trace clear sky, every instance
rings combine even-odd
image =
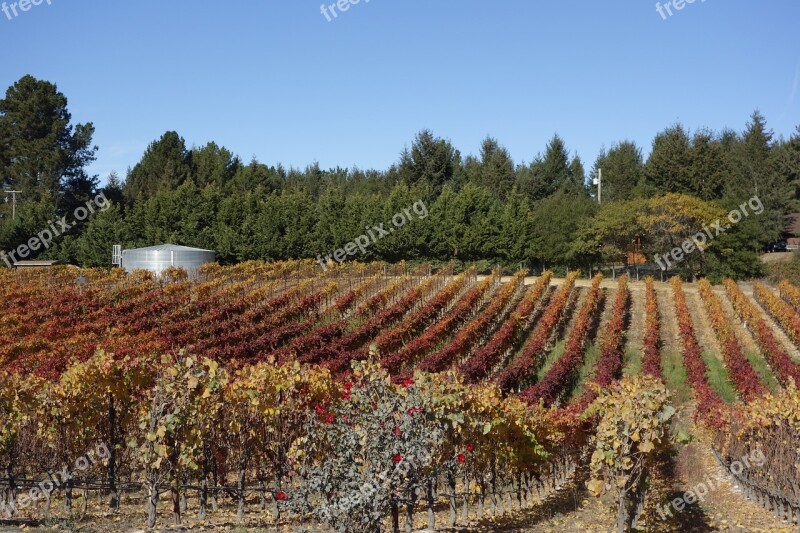
[[[464,154],[477,154],[482,139],[489,133],[509,149],[516,162],[530,161],[557,131],[590,168],[600,149],[624,138],[635,140],[647,153],[654,134],[678,120],[691,129],[701,127],[742,129],[753,109],[759,108],[777,134],[789,136],[800,122],[800,3],[796,0],[697,0],[661,17],[653,0],[363,0],[329,21],[320,11],[320,0],[41,0],[42,4],[7,16],[0,11],[0,85],[4,89],[25,74],[55,82],[68,99],[74,122],[94,122],[99,158],[90,170],[104,179],[112,169],[123,175],[139,159],[147,145],[169,129],[179,132],[191,147],[213,140],[248,160],[253,156],[266,163],[302,167],[317,160],[324,169],[336,166],[386,169],[422,127],[448,139]]]

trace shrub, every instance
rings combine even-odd
[[[588,416],[599,415],[599,421],[593,441],[595,447],[591,460],[591,479],[587,484],[589,491],[598,496],[608,489],[612,490],[617,507],[617,531],[629,531],[635,524],[637,516],[643,507],[647,481],[655,467],[659,456],[670,448],[670,422],[676,410],[669,404],[669,394],[661,381],[651,377],[638,376],[631,378],[626,378],[609,389],[603,391],[587,412]]]
[[[410,378],[399,387],[392,384],[388,374],[372,362],[355,363],[353,384],[346,383],[343,400],[339,402],[324,402],[316,407],[306,426],[306,436],[297,442],[293,454],[301,463],[301,485],[291,497],[290,504],[296,512],[307,514],[341,532],[356,531],[379,531],[386,516],[391,512],[396,516],[398,506],[404,495],[412,493],[419,480],[430,473],[434,459],[431,452],[439,447],[444,435],[443,428],[425,413],[423,393]]]

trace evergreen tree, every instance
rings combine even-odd
[[[700,130],[693,137],[690,152],[690,159],[689,178],[690,188],[688,192],[704,200],[711,200],[720,198],[724,192],[726,178],[730,175],[730,169],[727,164],[723,147],[710,131]]]
[[[86,175],[84,168],[95,159],[96,146],[91,145],[95,127],[90,123],[72,125],[67,99],[54,84],[26,75],[8,89],[4,98],[0,100],[0,166],[3,170],[2,185],[21,190],[27,202],[39,202],[45,197],[50,199],[54,216],[56,208],[60,214],[71,213],[78,204],[82,204],[94,193],[96,179]]]
[[[573,242],[577,237],[579,229],[587,224],[597,211],[597,203],[593,201],[587,196],[577,198],[561,191],[533,205],[533,231],[530,237],[529,252],[529,260],[536,266],[540,266],[544,269],[556,266],[580,266],[578,259],[573,254]]]
[[[124,189],[126,199],[130,201],[146,200],[162,189],[175,189],[192,175],[192,160],[191,153],[186,148],[185,141],[174,130],[166,133],[158,140],[149,145],[142,159],[128,174]]]
[[[508,151],[497,142],[497,140],[491,137],[487,137],[482,143],[481,147],[480,162],[479,167],[480,179],[479,183],[488,189],[500,199],[505,199],[509,194],[514,185],[516,179],[516,175],[513,161]]]
[[[593,177],[598,175],[598,170],[602,169],[602,198],[604,202],[611,202],[630,199],[641,194],[640,188],[643,177],[644,165],[641,150],[633,141],[623,141],[616,144],[608,151],[602,150],[595,162],[592,172]]]
[[[77,260],[83,267],[111,267],[112,249],[114,245],[122,245],[124,236],[121,223],[122,213],[119,205],[113,204],[107,210],[96,213],[81,236],[77,239]]]
[[[527,262],[528,258],[529,239],[533,232],[533,213],[530,205],[526,198],[518,190],[513,189],[501,207],[499,218],[500,231],[497,236],[497,252],[505,261],[509,265],[516,265],[522,262]]]
[[[681,125],[677,124],[658,134],[653,142],[652,150],[644,169],[645,184],[657,194],[672,193],[690,193],[692,189],[691,182],[691,159],[689,135]]]
[[[795,132],[788,141],[783,141],[773,148],[772,161],[775,170],[794,193],[793,197],[795,201],[792,206],[792,210],[796,210],[798,204],[797,200],[800,200],[800,126],[798,126]]]
[[[426,129],[421,131],[416,137],[410,150],[404,150],[401,154],[399,173],[402,179],[411,184],[423,181],[431,185],[435,191],[439,191],[445,184],[452,180],[461,163],[460,153],[446,140],[435,137],[431,131]]]
[[[569,193],[575,195],[581,195],[585,196],[589,194],[589,191],[587,187],[585,170],[582,161],[577,155],[570,163],[570,176],[568,182],[564,185],[564,190]]]
[[[234,176],[226,190],[229,194],[240,194],[260,188],[264,190],[267,194],[282,190],[287,178],[287,174],[282,166],[274,167],[270,167],[258,162],[254,157],[248,165],[238,167]]]
[[[219,147],[215,142],[210,142],[204,147],[193,150],[191,159],[193,178],[198,187],[203,188],[209,184],[214,184],[222,190],[236,174],[241,166],[240,159],[224,147]]]
[[[123,183],[116,172],[117,171],[112,171],[108,176],[106,185],[101,188],[101,192],[105,195],[106,199],[113,204],[120,206],[120,210],[124,208],[124,198]]]
[[[561,190],[576,194],[582,189],[585,194],[585,173],[580,162],[571,161],[565,144],[562,138],[557,134],[549,141],[544,155],[538,155],[529,167],[521,169],[518,175],[519,190],[532,202],[546,198]]]

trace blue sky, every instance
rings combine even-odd
[[[777,134],[789,136],[800,122],[798,87],[800,80],[800,3],[795,0],[698,0],[664,20],[651,0],[457,0],[363,0],[329,22],[320,10],[320,0],[181,0],[157,1],[46,0],[10,19],[0,11],[0,85],[4,89],[26,73],[54,82],[68,98],[74,122],[94,122],[99,158],[90,170],[104,179],[112,169],[122,174],[139,160],[146,145],[168,130],[177,130],[191,147],[213,140],[248,160],[253,156],[266,163],[302,167],[317,160],[323,168],[338,166],[386,169],[422,127],[451,140],[463,154],[477,153],[482,139],[489,133],[509,149],[516,162],[530,161],[557,131],[590,168],[600,149],[622,139],[633,139],[647,151],[655,133],[678,121],[690,128],[742,129],[753,109],[760,108]]]

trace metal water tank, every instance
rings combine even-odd
[[[177,267],[185,269],[191,276],[195,276],[200,266],[215,261],[215,251],[170,244],[161,245],[127,250],[122,250],[121,267],[128,272],[138,269],[148,270],[159,276],[166,269],[170,267]]]

